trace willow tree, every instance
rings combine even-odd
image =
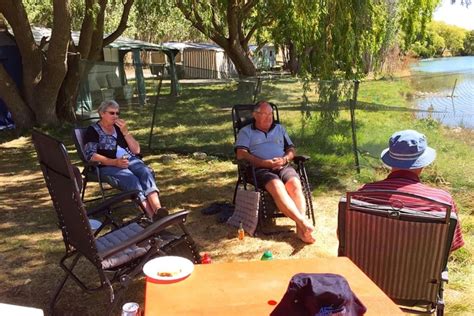
[[[316,90],[317,99],[315,103],[321,108],[318,133],[330,131],[339,113],[338,108],[353,97],[353,80],[359,79],[380,68],[385,57],[392,46],[398,45],[400,41],[406,45],[414,40],[414,34],[421,33],[440,0],[350,0],[346,1],[336,0],[270,0],[276,20],[272,27],[272,33],[275,43],[286,47],[289,52],[289,69],[304,78],[304,86],[303,105],[311,104],[305,95],[308,90]]]
[[[357,79],[380,66],[388,48],[402,38],[405,44],[415,41],[415,35],[423,31],[439,1],[440,0],[353,0],[349,1],[331,0],[272,0],[272,6],[276,18],[272,32],[275,42],[289,48],[293,73],[297,71],[315,78],[326,79],[336,78]]]
[[[0,96],[6,103],[19,131],[37,124],[56,124],[61,120],[70,120],[74,118],[74,109],[81,75],[80,64],[80,59],[99,60],[102,56],[103,47],[112,42],[123,33],[127,26],[127,20],[134,0],[112,1],[121,12],[116,28],[104,39],[105,12],[108,5],[108,0],[51,0],[47,2],[35,3],[45,10],[52,9],[51,22],[50,26],[52,30],[50,38],[45,38],[39,43],[35,42],[31,28],[30,17],[34,12],[27,10],[33,1],[4,0],[0,2],[0,12],[4,17],[13,31],[17,45],[22,56],[23,72],[23,77],[21,86],[17,88],[3,66],[0,65]],[[71,26],[73,22],[72,15],[74,10],[81,10],[75,14],[80,18],[80,38],[78,43],[74,43],[71,39]],[[46,20],[48,15],[44,15]]]
[[[175,6],[173,1],[167,0],[135,0],[133,14],[130,19],[130,23],[135,31],[134,35],[136,38],[150,42],[181,41],[191,40],[196,41],[206,41],[205,35],[195,28],[192,27],[191,22],[187,20],[179,9]]]
[[[238,73],[244,76],[252,76],[256,75],[256,68],[251,59],[249,47],[249,43],[255,33],[258,29],[270,25],[273,21],[273,16],[270,11],[267,1],[255,0],[210,0],[206,1],[188,0],[175,0],[177,6],[193,26],[218,45],[225,51],[235,66]]]

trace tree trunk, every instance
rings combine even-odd
[[[0,11],[15,33],[15,39],[22,58],[23,74],[21,87],[17,88],[3,66],[0,67],[0,95],[7,104],[18,129],[30,128],[35,124],[56,124],[64,120],[71,120],[75,119],[76,100],[78,96],[81,76],[80,57],[95,60],[102,58],[105,11],[108,0],[85,0],[85,15],[78,47],[69,47],[71,26],[71,1],[57,0],[50,1],[53,7],[53,26],[47,49],[43,49],[47,38],[42,39],[40,44],[35,43],[28,16],[22,1],[10,0],[1,0],[0,5]],[[108,44],[120,36],[127,26],[127,22],[134,0],[122,0],[124,7],[119,25],[115,31],[106,38]],[[83,55],[75,55],[67,52],[78,51]]]
[[[60,89],[57,100],[56,107],[56,113],[58,117],[61,121],[68,121],[72,122],[76,119],[75,112],[76,106],[76,102],[78,94],[81,77],[80,62],[80,54],[68,54],[68,71]]]
[[[225,50],[231,60],[234,64],[239,75],[240,76],[255,76],[257,72],[256,73],[256,68],[249,56],[245,53],[242,47],[235,45],[227,48]]]
[[[369,52],[365,52],[363,55],[362,60],[363,58],[363,73],[366,75],[373,70],[373,55]]]
[[[8,110],[12,113],[13,119],[18,130],[28,129],[34,126],[35,117],[33,111],[29,108],[27,104],[21,96],[21,94],[15,83],[7,72],[2,64],[0,64],[0,94],[3,100],[8,106]]]
[[[293,43],[291,41],[288,45],[289,57],[287,66],[292,75],[296,75],[298,73],[299,69],[299,63],[297,55],[296,50]]]

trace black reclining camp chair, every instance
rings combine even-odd
[[[436,311],[436,315],[443,315],[444,309],[443,293],[444,285],[447,281],[447,263],[457,221],[455,213],[451,211],[451,205],[413,194],[384,190],[374,190],[359,192],[348,192],[347,197],[340,200],[338,219],[339,256],[347,256],[385,292],[395,303],[409,308],[421,307],[430,313]],[[435,211],[427,211],[426,203],[430,204],[429,209]]]
[[[96,291],[107,287],[110,292],[110,312],[118,301],[114,294],[113,284],[119,282],[121,288],[125,288],[134,277],[141,273],[143,265],[152,258],[159,255],[178,255],[189,259],[196,263],[200,263],[200,258],[194,242],[184,225],[189,211],[183,211],[167,216],[152,224],[144,225],[136,221],[125,222],[117,228],[113,226],[110,228],[101,226],[97,232],[93,233],[89,224],[88,216],[98,216],[109,211],[110,207],[136,195],[136,191],[122,193],[97,206],[88,213],[81,199],[76,168],[71,163],[64,145],[59,141],[47,135],[35,130],[32,135],[38,158],[58,219],[58,225],[62,232],[66,253],[60,261],[61,268],[65,271],[65,275],[57,289],[50,303],[51,313],[54,313],[54,306],[69,276],[86,292]],[[75,269],[78,262],[84,263],[84,260],[78,261],[82,256],[96,269],[100,282],[100,286],[88,286],[89,282],[80,277]],[[168,230],[173,229],[173,234]]]
[[[276,218],[286,216],[278,210],[271,196],[262,185],[258,185],[255,175],[255,168],[245,161],[237,161],[238,169],[238,177],[234,191],[233,203],[235,204],[238,188],[246,190],[248,189],[247,185],[250,184],[255,191],[259,191],[261,196],[258,214],[258,224],[257,229],[266,234],[276,232],[271,230]],[[314,226],[315,220],[313,207],[311,190],[304,163],[309,160],[309,156],[296,156],[293,160],[294,165],[301,181],[306,204],[306,216],[311,220]],[[240,130],[254,121],[252,115],[255,104],[239,104],[232,107],[232,116],[234,140],[237,140],[237,136]],[[275,104],[270,103],[273,109],[273,119],[275,123],[280,123],[278,108]],[[251,168],[251,175],[248,174],[247,169]]]
[[[88,201],[93,201],[99,199],[104,200],[106,196],[105,191],[111,188],[117,188],[118,184],[117,180],[113,177],[104,175],[101,174],[99,167],[100,163],[93,161],[89,161],[86,159],[84,147],[85,147],[84,139],[87,127],[75,127],[72,134],[77,153],[84,166],[82,173],[83,177],[81,191],[81,197],[84,202],[84,197],[87,185],[90,182],[96,182],[99,184],[100,192],[100,197],[96,199],[92,199]]]

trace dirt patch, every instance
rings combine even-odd
[[[31,138],[22,137],[0,145],[0,201],[0,233],[3,239],[0,243],[0,266],[3,272],[0,276],[0,302],[31,306],[47,310],[48,303],[62,274],[58,263],[64,252],[61,233],[57,226],[57,219],[37,161]],[[173,211],[184,209],[192,210],[187,223],[188,229],[199,246],[200,251],[208,253],[214,262],[221,262],[259,260],[264,251],[271,250],[275,259],[336,256],[337,251],[336,224],[337,202],[340,195],[337,191],[314,197],[316,220],[316,244],[306,245],[296,238],[293,221],[286,219],[278,219],[276,224],[294,231],[276,235],[252,237],[248,236],[238,241],[236,228],[217,222],[216,216],[201,214],[200,210],[213,202],[232,199],[235,176],[235,165],[228,161],[215,160],[211,161],[200,161],[187,156],[179,156],[174,160],[165,164],[159,162],[160,156],[147,156],[146,161],[155,169],[162,194],[163,203]],[[58,305],[58,312],[69,314],[99,314],[103,312],[104,294],[96,295],[86,295],[75,285],[69,282]],[[143,303],[144,289],[144,279],[133,283],[125,297]],[[88,195],[94,195],[96,191],[92,188]]]

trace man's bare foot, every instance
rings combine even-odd
[[[313,226],[305,222],[303,222],[301,226],[297,225],[297,235],[299,239],[306,243],[311,244],[315,242],[315,238],[312,235],[314,228]]]

